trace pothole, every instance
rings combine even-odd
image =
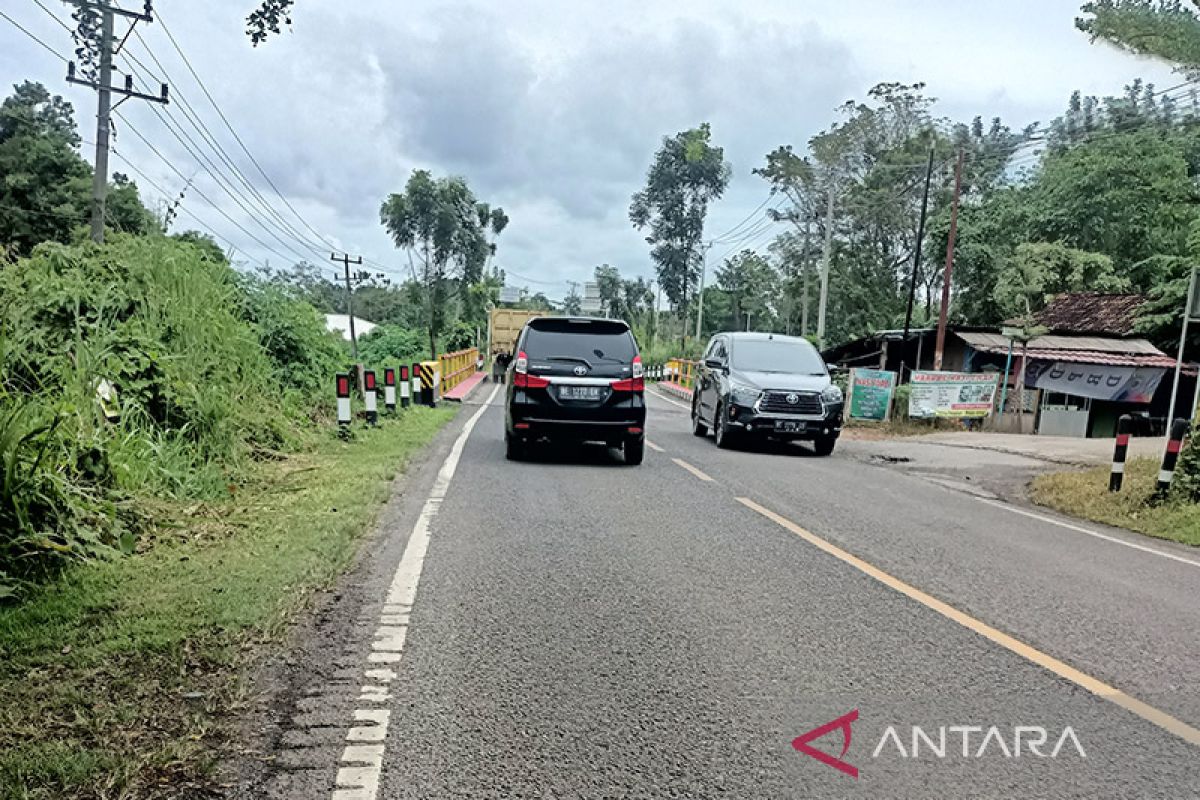
[[[912,461],[911,457],[903,456],[898,456],[878,454],[871,455],[871,461],[883,464],[891,464],[908,463]]]

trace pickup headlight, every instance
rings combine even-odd
[[[761,396],[762,392],[758,388],[744,384],[736,383],[731,383],[730,392],[731,401],[739,406],[752,407],[757,403]]]
[[[843,394],[839,387],[835,385],[830,385],[821,391],[821,400],[827,404],[835,404],[843,402]]]

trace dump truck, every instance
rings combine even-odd
[[[505,368],[515,355],[516,342],[521,331],[527,321],[535,317],[548,315],[552,312],[523,309],[505,308],[495,308],[490,311],[488,325],[487,365],[484,367],[493,371],[493,375],[497,374],[497,357],[505,356],[501,367]]]

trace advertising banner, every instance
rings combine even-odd
[[[1000,375],[993,373],[913,372],[909,405],[909,416],[913,418],[947,417],[952,418],[976,418],[989,416],[994,404]]]
[[[886,421],[889,415],[897,376],[891,371],[855,368],[850,370],[848,387],[849,395],[847,404],[850,418],[863,420]]]
[[[1026,372],[1026,385],[1053,392],[1100,400],[1135,403],[1150,403],[1166,371],[1159,367],[1136,367],[1036,361],[1030,363]]]

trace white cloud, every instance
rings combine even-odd
[[[1072,89],[1111,94],[1139,73],[1163,86],[1173,82],[1169,70],[1087,42],[1073,27],[1077,0],[1023,0],[986,4],[939,0],[803,0],[691,0],[617,0],[589,5],[542,0],[504,3],[366,0],[338,5],[298,0],[295,29],[254,50],[242,34],[242,20],[253,0],[216,0],[210,3],[162,3],[160,10],[192,62],[258,160],[293,205],[334,243],[400,267],[401,263],[378,222],[378,204],[417,166],[465,176],[482,199],[506,206],[513,223],[500,241],[499,264],[552,285],[533,285],[556,297],[566,293],[566,280],[585,280],[596,263],[612,262],[631,274],[649,274],[647,246],[626,220],[629,195],[638,188],[662,137],[707,120],[736,172],[729,190],[711,213],[709,231],[718,234],[745,218],[766,196],[765,186],[748,172],[778,143],[802,144],[834,119],[834,106],[882,81],[923,81],[940,101],[936,112],[959,119],[1000,115],[1014,127],[1057,115]],[[89,91],[62,84],[62,65],[8,25],[0,23],[0,78],[6,85],[28,78],[42,81],[74,101],[86,137],[94,99]],[[189,100],[266,198],[290,216],[232,141],[158,26],[149,25],[143,35],[170,72],[176,97]],[[130,102],[122,110],[187,175],[200,170],[144,105]],[[183,182],[125,131],[117,147],[171,193]],[[252,256],[280,262],[192,195],[188,205]],[[72,49],[64,32],[32,6],[13,14],[64,55]],[[201,171],[196,184],[234,218],[278,250],[282,250]],[[136,40],[130,50],[149,63]]]

